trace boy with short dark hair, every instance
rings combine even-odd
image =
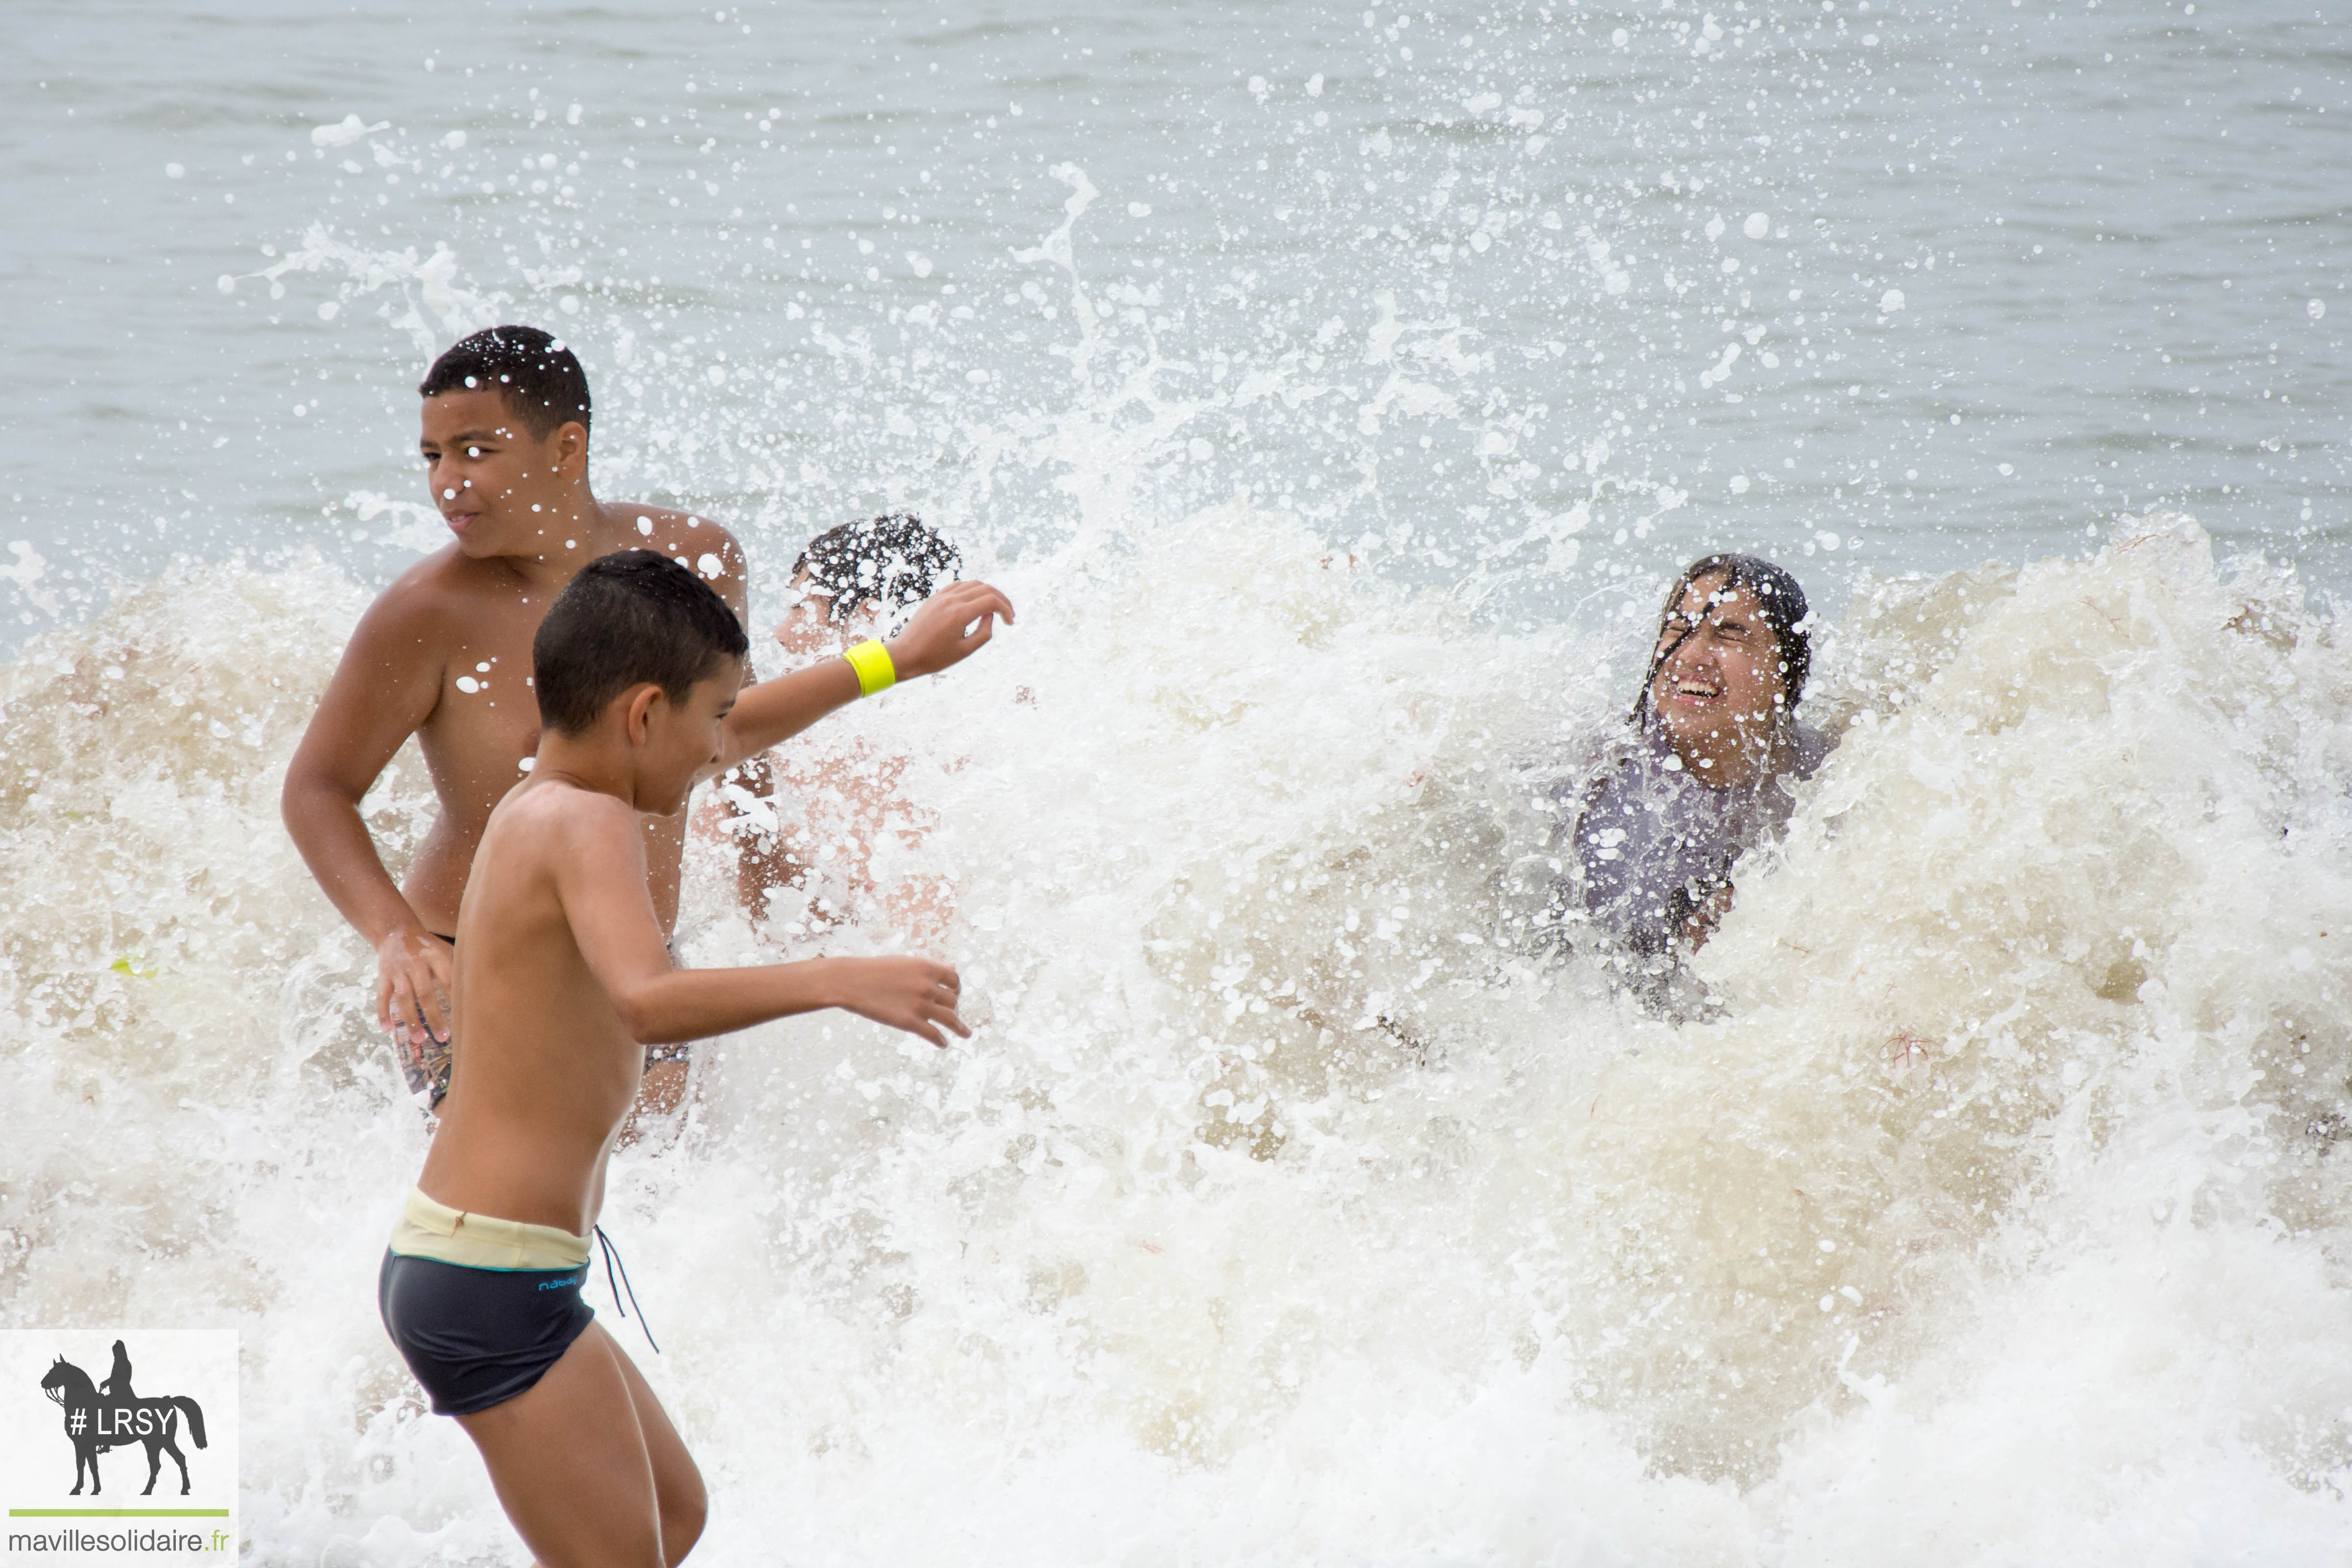
[[[675,816],[695,781],[721,764],[748,643],[731,611],[696,574],[650,551],[630,551],[592,563],[565,589],[534,636],[534,678],[544,724],[528,776],[490,811],[462,900],[453,997],[465,1024],[447,1110],[382,1265],[379,1304],[388,1331],[439,1413],[455,1415],[478,1447],[508,1516],[542,1563],[676,1564],[700,1535],[706,1506],[700,1475],[648,1385],[579,1297],[609,1154],[636,1093],[645,1045],[728,1033],[783,1016],[837,1006],[945,1046],[944,1030],[964,1037],[954,970],[920,958],[827,959],[733,970],[680,971],[670,961],[650,886],[642,818]]]
[[[866,609],[890,616],[926,601],[940,584],[959,577],[963,561],[959,551],[913,513],[897,511],[838,525],[812,538],[793,566],[793,587],[798,598],[795,605],[838,623]]]
[[[871,843],[895,829],[910,848],[920,839],[905,822],[909,811],[895,787],[909,759],[903,756],[872,759],[860,745],[844,766],[817,771],[807,755],[779,750],[752,756],[728,771],[701,821],[704,827],[734,839],[739,902],[756,920],[766,914],[771,895],[790,886],[808,889],[810,920],[829,924],[840,912],[812,883],[813,853],[823,851],[841,884],[834,891],[867,890]],[[865,637],[887,635],[893,622],[959,576],[963,563],[960,551],[914,514],[900,511],[843,523],[813,537],[794,564],[789,608],[773,635],[785,652],[798,658],[823,658]],[[931,939],[943,921],[937,888],[928,895],[895,900],[919,944]],[[812,819],[790,825],[782,817],[787,795]]]
[[[527,679],[533,637],[548,606],[587,561],[645,545],[691,567],[742,617],[748,569],[735,539],[712,521],[665,508],[599,501],[589,485],[590,395],[585,373],[567,345],[534,327],[501,326],[471,335],[438,357],[422,383],[422,449],[433,498],[455,541],[403,574],[363,615],[288,770],[281,804],[287,828],[324,891],[376,952],[378,1024],[394,1031],[413,1082],[437,1100],[446,1072],[454,928],[472,858],[492,808],[525,775],[541,730]],[[920,610],[866,677],[837,658],[747,689],[727,721],[726,762],[758,754],[891,677],[903,679],[951,667],[989,640],[995,616],[1013,617],[1004,597],[982,584],[956,584]],[[387,872],[359,809],[362,798],[409,735],[419,738],[440,812],[397,886]],[[645,821],[653,902],[663,930],[676,922],[685,820],[676,813]],[[647,1104],[667,1110],[685,1086],[684,1047],[664,1047],[649,1059]]]

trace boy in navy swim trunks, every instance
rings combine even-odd
[[[697,574],[652,551],[627,551],[591,563],[561,593],[532,639],[534,689],[542,722],[532,770],[489,814],[458,910],[453,1002],[462,1021],[444,1120],[383,1258],[379,1303],[386,1328],[438,1412],[456,1416],[478,1446],[508,1514],[540,1563],[551,1564],[676,1564],[701,1533],[706,1499],[698,1470],[645,1380],[580,1298],[608,1158],[636,1095],[647,1045],[727,1034],[775,1017],[837,1006],[944,1046],[946,1032],[962,1036],[955,970],[923,958],[828,959],[730,970],[679,971],[667,952],[650,881],[645,819],[677,814],[693,784],[729,759],[728,716],[745,678],[747,640],[734,613]],[[887,673],[887,649],[867,641],[830,664],[844,701]]]

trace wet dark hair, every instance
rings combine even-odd
[[[672,703],[684,702],[695,683],[712,675],[724,658],[745,657],[749,642],[740,623],[719,595],[693,571],[653,551],[635,549],[601,557],[585,565],[557,597],[533,638],[533,680],[543,726],[565,734],[578,734],[591,728],[613,699],[640,682],[655,682]]]
[[[544,439],[566,422],[577,421],[585,429],[591,426],[591,398],[585,372],[569,347],[544,331],[523,325],[503,325],[478,331],[458,342],[436,359],[417,388],[420,395],[428,398],[451,391],[489,387],[499,391],[510,412],[538,438]]]
[[[1801,698],[1810,671],[1811,651],[1807,598],[1793,574],[1773,563],[1746,553],[1718,552],[1696,560],[1678,575],[1661,608],[1658,637],[1662,646],[1653,654],[1632,716],[1639,723],[1650,711],[1652,689],[1660,668],[1696,627],[1686,628],[1668,641],[1670,619],[1687,588],[1713,575],[1726,578],[1717,594],[1735,588],[1746,590],[1757,603],[1758,612],[1776,637],[1786,694],[1785,712],[1792,712]]]
[[[891,513],[841,525],[813,538],[793,568],[794,579],[804,570],[810,576],[809,591],[829,599],[828,618],[837,622],[872,604],[889,611],[917,605],[929,598],[941,580],[954,581],[961,568],[961,552],[911,513]]]

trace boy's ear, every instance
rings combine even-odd
[[[555,447],[554,468],[559,473],[569,474],[584,466],[588,439],[587,428],[576,421],[567,421],[557,428],[551,439]]]
[[[659,684],[646,682],[631,689],[622,697],[625,734],[632,746],[641,746],[646,743],[649,733],[651,710],[656,703],[667,700]]]

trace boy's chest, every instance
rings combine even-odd
[[[484,616],[448,649],[443,666],[439,700],[421,735],[430,750],[467,771],[494,770],[512,783],[518,761],[535,752],[540,728],[539,710],[531,683],[531,643],[539,619],[510,615]]]

